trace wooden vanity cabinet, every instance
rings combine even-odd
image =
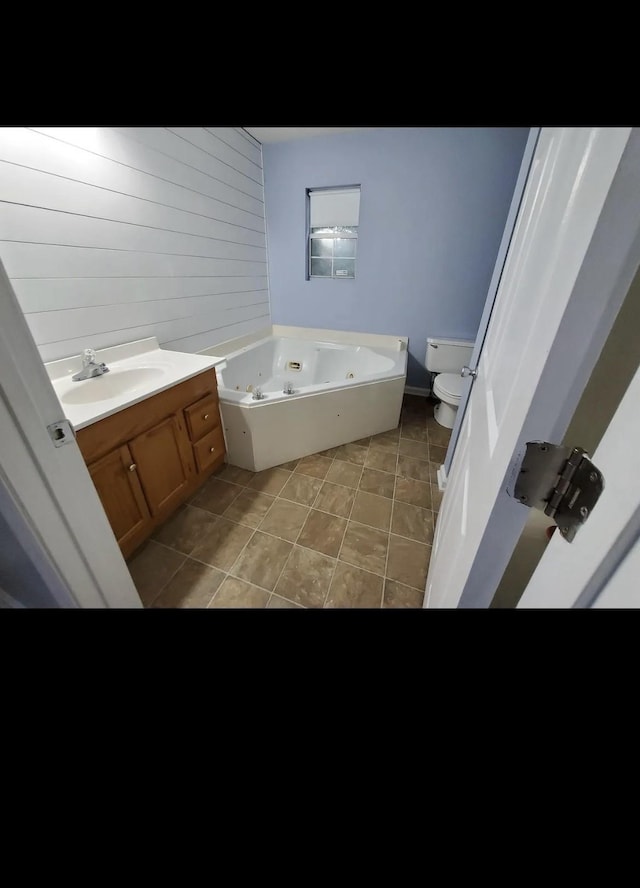
[[[215,370],[209,370],[78,431],[77,440],[123,555],[127,557],[201,485],[211,473],[223,463],[225,451],[219,408]]]

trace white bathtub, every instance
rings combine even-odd
[[[323,450],[395,428],[399,421],[407,369],[407,338],[361,334],[349,334],[354,344],[332,341],[328,338],[310,339],[308,329],[305,337],[271,336],[226,355],[226,362],[217,369],[219,395],[229,463],[256,472]],[[257,387],[265,395],[261,401],[252,397]],[[285,383],[291,383],[294,394],[283,394]],[[348,334],[336,333],[342,340]],[[316,331],[325,335],[333,331]]]

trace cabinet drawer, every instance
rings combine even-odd
[[[219,423],[218,399],[216,395],[210,394],[185,409],[184,413],[192,442],[198,441],[201,437],[214,429]]]
[[[212,431],[195,444],[193,446],[198,472],[204,471],[224,456],[224,440],[221,427],[219,426]]]

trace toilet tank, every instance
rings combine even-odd
[[[474,341],[436,338],[427,338],[426,368],[433,373],[459,372],[463,366],[469,364],[474,345]]]

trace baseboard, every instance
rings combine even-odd
[[[405,393],[422,397],[429,397],[431,393],[430,388],[425,388],[405,385],[404,391]]]

